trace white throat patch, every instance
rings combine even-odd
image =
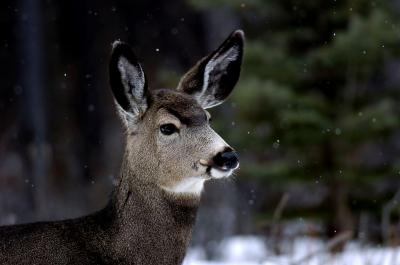
[[[173,193],[184,194],[189,194],[200,195],[203,189],[205,179],[204,179],[200,177],[187,177],[182,180],[173,186],[171,187],[161,187],[165,190]]]

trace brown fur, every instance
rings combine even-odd
[[[90,215],[75,219],[0,227],[0,264],[152,264],[176,265],[182,263],[195,221],[203,182],[212,177],[211,165],[205,164],[200,161],[210,161],[218,154],[227,149],[227,144],[209,127],[207,111],[203,110],[211,105],[202,105],[201,102],[210,103],[214,106],[223,102],[233,88],[226,86],[233,83],[222,79],[218,86],[218,79],[210,80],[211,90],[196,87],[202,91],[194,95],[183,90],[156,90],[152,92],[148,91],[144,73],[134,54],[126,44],[115,42],[110,65],[110,81],[118,111],[126,130],[126,146],[120,173],[119,184],[115,187],[108,205],[103,209]],[[215,73],[227,68],[225,75],[238,74],[240,67],[243,38],[241,31],[237,31],[211,57],[219,63],[212,63],[214,71],[209,77],[215,78]],[[162,133],[160,127],[166,124],[174,124],[178,131],[169,135]],[[235,57],[226,59],[224,51],[231,51]],[[232,76],[229,80],[237,80],[238,76]],[[199,72],[193,76],[200,76],[205,73]],[[188,80],[186,75],[185,82],[194,83]],[[229,176],[234,168],[225,175]]]
[[[158,159],[145,163],[137,155],[141,153],[150,153],[154,152],[141,138],[142,134],[137,134],[133,136],[127,136],[129,142],[136,142],[127,146],[121,170],[120,182],[114,191],[109,205],[102,210],[91,215],[77,219],[54,222],[47,222],[6,227],[0,227],[0,264],[170,264],[180,264],[184,256],[194,222],[199,201],[199,197],[190,195],[178,196],[166,192],[159,188],[155,174],[159,174]],[[153,112],[162,107],[181,111],[176,104],[176,100],[189,107],[194,102],[176,92],[168,91],[166,96],[152,105],[144,117],[142,122],[146,123]],[[190,113],[179,112],[186,117],[190,117]],[[142,157],[148,159],[151,155]]]

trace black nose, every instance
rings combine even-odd
[[[214,164],[219,167],[223,169],[233,169],[237,167],[239,163],[239,158],[237,153],[230,148],[228,148],[223,151],[223,152],[218,153],[213,159]]]

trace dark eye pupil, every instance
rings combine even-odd
[[[173,124],[169,123],[171,124],[165,124],[160,126],[160,129],[161,133],[165,134],[166,135],[170,135],[178,131],[177,127]]]

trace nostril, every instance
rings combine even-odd
[[[222,156],[222,152],[221,152],[217,154],[213,159],[214,164],[219,167],[223,167],[224,161]]]
[[[238,154],[231,149],[229,149],[233,151],[228,151],[218,153],[214,158],[213,160],[216,166],[226,169],[233,169],[237,167],[239,162]]]
[[[222,154],[223,159],[224,157],[225,163],[225,167],[229,168],[230,169],[236,168],[238,164],[238,156],[236,152],[230,151],[232,152],[226,152]]]

